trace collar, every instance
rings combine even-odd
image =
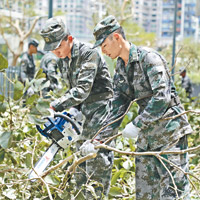
[[[131,47],[130,48],[129,55],[129,59],[128,64],[134,62],[138,61],[139,59],[138,55],[137,46],[131,43],[130,42]]]
[[[71,52],[71,58],[73,58],[79,55],[79,43],[75,38],[73,41],[73,44]]]

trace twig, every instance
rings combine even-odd
[[[160,120],[167,120],[174,119],[188,113],[200,114],[200,111],[190,110],[188,110],[184,112],[176,115],[174,116],[163,118]]]
[[[135,99],[132,101],[130,103],[125,113],[118,118],[111,122],[106,125],[97,131],[97,132],[93,137],[91,140],[91,142],[95,139],[100,132],[110,125],[111,125],[116,122],[123,118],[128,112],[132,104],[137,101],[145,98],[150,97],[153,95],[151,94],[152,95],[147,95],[147,96]]]
[[[44,173],[40,176],[44,178],[46,176],[51,172],[55,170],[65,164],[72,159],[74,158],[72,157],[76,156],[74,154],[70,156],[65,159],[57,164],[58,165],[53,166],[44,172],[42,172]],[[76,154],[80,153],[78,152],[74,153]]]
[[[189,181],[192,185],[198,194],[199,195],[200,195],[198,191],[195,186],[191,180],[188,175],[192,176],[200,182],[200,179],[199,179],[195,176],[192,174],[188,172],[185,172],[184,170],[173,163],[165,158],[161,156],[159,156],[159,158],[167,162],[171,165],[173,166],[179,170],[186,176],[187,176],[187,177]]]
[[[95,149],[103,148],[108,150],[116,152],[123,155],[140,156],[149,155],[153,155],[153,156],[157,155],[174,154],[183,154],[189,152],[195,151],[200,149],[200,145],[196,146],[197,147],[189,148],[184,150],[176,151],[161,151],[163,152],[158,151],[154,151],[140,152],[130,152],[122,151],[112,147],[108,146],[104,144],[100,144],[100,145],[95,146]]]
[[[175,68],[177,57],[180,52],[183,48],[185,46],[182,46],[178,51],[175,56],[175,60],[174,64],[171,69],[170,72]]]
[[[90,154],[89,154],[86,156],[82,157],[79,159],[74,161],[74,163],[70,166],[69,166],[63,179],[63,182],[60,187],[62,189],[64,189],[67,181],[68,180],[68,176],[75,171],[76,167],[87,160],[97,157],[95,156],[98,154],[94,153],[94,154],[92,153]]]
[[[161,163],[167,171],[169,174],[171,178],[172,182],[174,186],[173,190],[174,188],[176,195],[176,196],[179,200],[178,192],[177,191],[177,187],[175,183],[174,179],[171,173],[167,167],[164,163],[161,158],[161,156],[157,155],[156,156]]]

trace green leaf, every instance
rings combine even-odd
[[[4,112],[3,113],[6,111],[7,107],[7,103],[2,103],[1,101],[0,106],[0,112]]]
[[[5,150],[2,149],[0,153],[0,163],[3,162],[3,161],[5,157]]]
[[[63,191],[63,193],[60,193],[59,191],[58,195],[61,199],[66,200],[71,200],[71,196],[69,192],[67,191]],[[81,199],[84,199],[84,195],[83,198]]]
[[[31,123],[40,125],[45,123],[47,121],[45,119],[41,119],[36,117],[32,115],[28,115],[29,122],[31,122]]]
[[[26,100],[26,104],[29,105],[33,104],[39,97],[39,95],[38,94],[34,94]]]
[[[49,102],[45,100],[41,99],[39,99],[37,105],[36,106],[37,110],[41,112],[42,113],[47,113],[45,112],[49,113],[47,109],[50,107]]]
[[[3,195],[10,199],[16,200],[14,199],[16,199],[16,193],[15,195],[16,191],[14,189],[10,188],[8,189],[7,189],[3,191]]]
[[[124,192],[122,188],[116,187],[111,187],[109,193],[109,195],[114,196],[120,195]]]
[[[121,170],[117,171],[112,177],[111,181],[111,185],[114,185],[117,181],[117,180],[119,177],[121,173]]]
[[[2,95],[0,95],[0,102],[3,102],[5,97]]]
[[[18,100],[23,96],[23,92],[24,86],[20,81],[15,81],[14,86],[14,94],[13,98],[14,100]]]
[[[8,62],[6,58],[0,53],[0,71],[4,69],[8,68]]]
[[[47,175],[45,178],[45,180],[48,184],[57,185],[60,183],[51,175]]]
[[[34,79],[33,82],[34,80],[33,87],[34,91],[37,92],[41,91],[42,88],[40,87],[45,83],[43,82],[47,79],[43,78],[39,78],[41,79]]]
[[[9,141],[12,134],[11,132],[3,132],[0,136],[0,143],[1,147],[5,149],[8,148]]]
[[[32,163],[32,155],[30,154],[26,154],[26,158],[25,163],[28,168],[30,168],[32,165],[31,161]]]
[[[127,170],[129,170],[133,165],[133,163],[129,160],[128,160],[123,163],[123,167]]]
[[[12,155],[9,155],[9,156],[11,160],[14,165],[17,165],[18,162],[17,161]],[[18,158],[19,158],[19,157],[18,156]]]
[[[33,107],[32,109],[31,107],[30,114],[33,115],[40,115],[42,114],[38,111],[39,110],[35,108],[37,107]]]
[[[46,79],[46,75],[47,74],[43,73],[43,69],[40,68],[36,73],[35,75],[35,79],[39,79],[44,78]]]

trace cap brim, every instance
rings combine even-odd
[[[99,46],[103,43],[105,39],[104,38],[100,38],[102,39],[97,40],[92,48],[95,48]]]
[[[62,39],[59,41],[58,41],[51,43],[45,43],[44,49],[42,50],[47,51],[52,51],[59,47],[59,46],[62,41]]]

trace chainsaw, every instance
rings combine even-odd
[[[52,140],[52,143],[46,151],[35,165],[33,171],[32,169],[29,175],[29,179],[33,182],[37,180],[38,179],[33,179],[41,175],[53,159],[57,153],[60,149],[64,149],[73,142],[77,141],[78,137],[81,133],[83,128],[84,118],[82,114],[77,109],[73,108],[68,112],[58,113],[54,113],[54,117],[47,117],[47,122],[43,125],[44,129],[38,125],[36,125],[37,130],[44,136],[47,138]]]

